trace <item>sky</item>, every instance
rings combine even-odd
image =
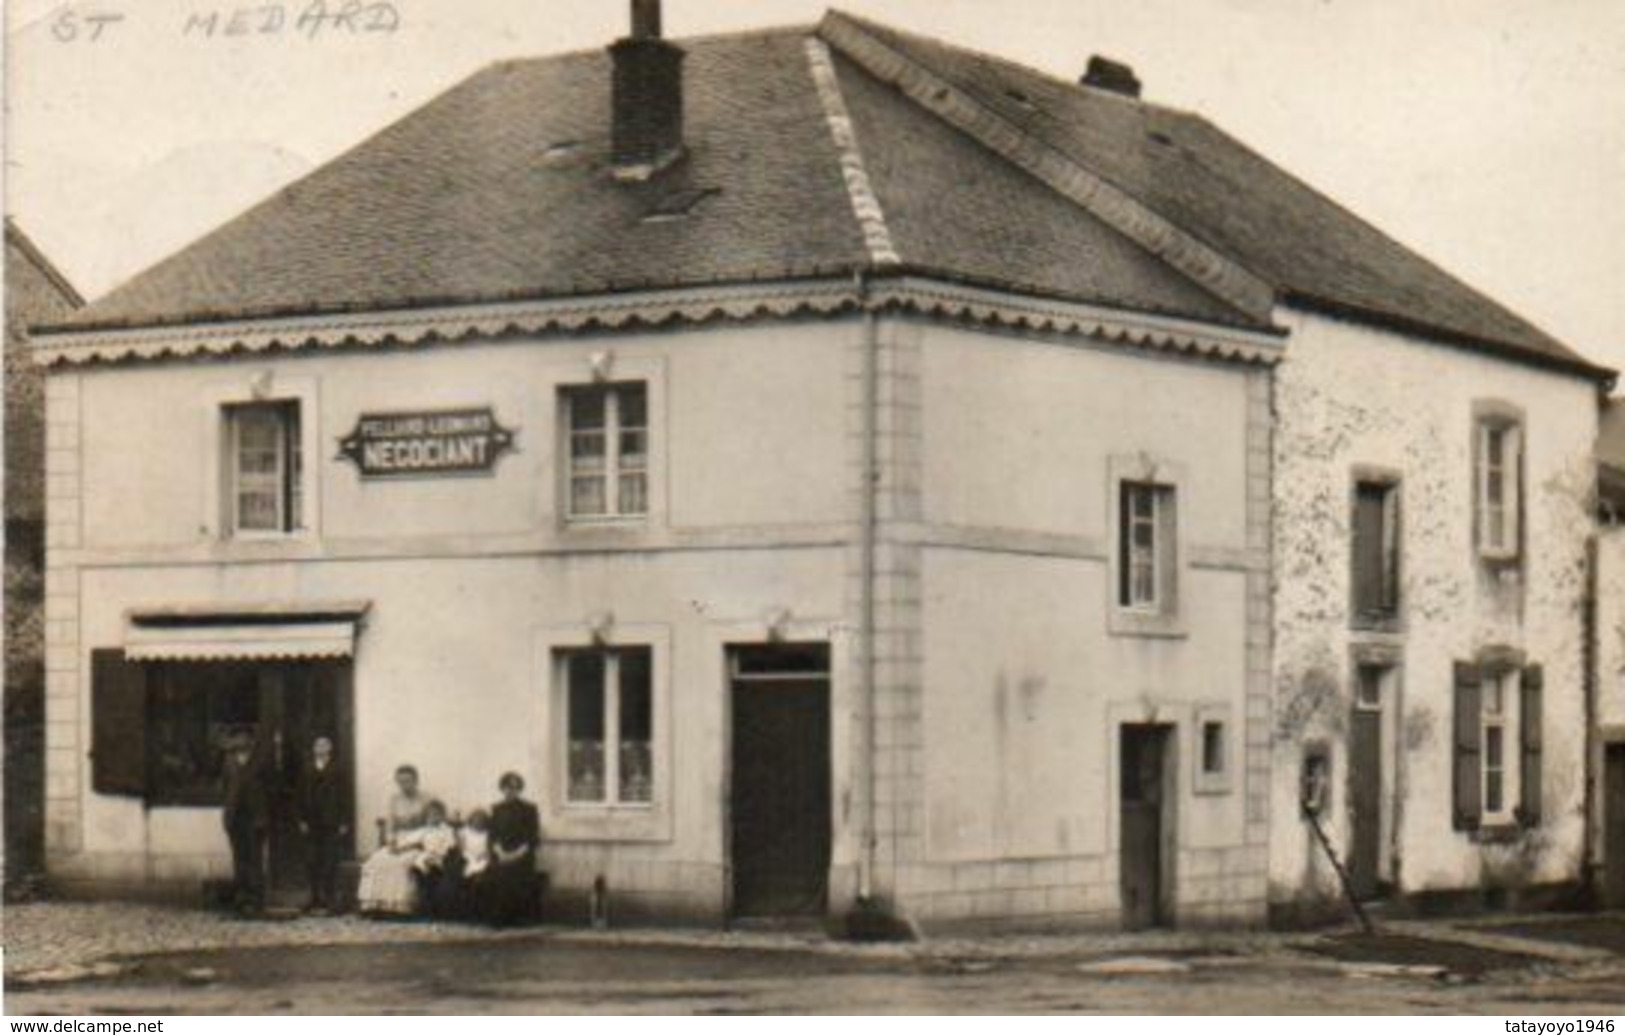
[[[844,9],[1074,79],[1097,52],[1134,65],[1150,100],[1200,112],[1278,164],[1599,362],[1625,369],[1625,0],[837,0]],[[347,0],[9,0],[5,7],[5,208],[87,297],[96,297],[495,60],[603,46],[627,28],[626,0],[348,0],[363,10],[349,22],[333,17]],[[665,0],[665,30],[671,37],[815,21],[827,5],[817,0]]]

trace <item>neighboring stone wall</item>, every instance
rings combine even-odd
[[[60,319],[72,311],[80,300],[9,223],[5,233],[4,442],[4,554],[5,868],[8,879],[39,871],[43,865],[43,804],[45,475],[44,376],[29,358],[27,328],[32,324]]]
[[[1274,825],[1271,840],[1271,900],[1286,910],[1336,904],[1336,880],[1298,809],[1300,759],[1306,742],[1322,739],[1332,746],[1331,802],[1325,819],[1337,851],[1347,853],[1346,730],[1355,648],[1365,644],[1395,652],[1400,662],[1392,794],[1393,844],[1384,846],[1384,876],[1405,893],[1439,892],[1575,880],[1579,873],[1584,785],[1584,611],[1597,401],[1593,383],[1334,319],[1287,310],[1282,315],[1292,337],[1276,382]],[[1451,742],[1453,665],[1494,644],[1518,649],[1545,669],[1544,821],[1506,845],[1482,844],[1452,826]],[[1496,578],[1477,561],[1472,541],[1472,406],[1479,399],[1503,399],[1526,414],[1526,550],[1521,577]],[[1375,466],[1401,475],[1402,629],[1393,633],[1350,633],[1350,495],[1355,465]]]

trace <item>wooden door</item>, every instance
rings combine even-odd
[[[1625,743],[1611,743],[1605,747],[1603,802],[1604,901],[1611,909],[1625,909]]]
[[[299,829],[300,812],[299,791],[313,741],[318,736],[329,737],[335,744],[335,762],[342,773],[352,774],[351,759],[349,662],[324,661],[267,665],[261,670],[261,719],[263,735],[270,736],[275,787],[269,843],[270,887],[280,900],[309,892],[305,839]]]
[[[832,834],[831,803],[829,680],[790,674],[762,677],[735,675],[732,691],[733,716],[730,827],[734,915],[741,917],[816,915],[826,911]]]
[[[1168,898],[1171,887],[1170,870],[1171,854],[1167,849],[1170,788],[1168,757],[1168,727],[1157,725],[1126,725],[1120,731],[1120,876],[1124,928],[1136,930],[1165,925],[1169,919]]]
[[[1375,897],[1379,889],[1379,870],[1381,849],[1382,753],[1382,712],[1374,707],[1357,704],[1351,715],[1349,739],[1348,797],[1351,828],[1347,868],[1355,897],[1363,900]]]

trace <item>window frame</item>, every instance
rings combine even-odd
[[[560,422],[561,495],[560,510],[566,524],[574,526],[631,525],[648,522],[652,513],[653,453],[652,387],[646,378],[623,378],[558,386]],[[588,475],[577,474],[576,437],[591,434],[603,437],[602,472]],[[575,418],[580,399],[593,394],[603,395],[603,425],[597,430],[577,430]],[[600,483],[604,504],[603,512],[576,512],[575,483],[589,476]],[[624,509],[621,494],[622,477],[629,474],[643,478],[643,504],[640,510]],[[628,427],[623,422],[624,393],[635,390],[642,394],[643,424]],[[640,464],[629,471],[623,444],[624,434],[640,434],[644,440]]]
[[[318,379],[307,374],[289,376],[269,367],[238,372],[206,383],[196,395],[196,433],[205,447],[201,450],[199,476],[207,490],[201,495],[198,528],[199,537],[232,555],[241,552],[250,556],[262,556],[268,551],[299,550],[322,533],[320,439],[322,420]],[[302,468],[298,486],[301,514],[299,526],[291,532],[238,532],[234,531],[235,519],[232,436],[226,410],[237,405],[281,402],[298,404]]]
[[[556,678],[560,686],[559,697],[562,709],[563,750],[557,752],[562,771],[558,774],[562,807],[569,810],[622,811],[627,810],[650,811],[662,790],[654,773],[654,659],[652,647],[640,645],[562,648],[555,652]],[[570,738],[573,690],[570,659],[594,653],[602,658],[602,704],[603,797],[596,799],[574,798],[570,766],[573,743]],[[624,799],[621,769],[622,753],[621,724],[623,684],[620,677],[623,658],[632,653],[645,654],[649,668],[650,736],[648,747],[650,755],[650,796],[645,800]]]
[[[221,410],[225,428],[225,484],[226,534],[234,540],[275,540],[299,535],[306,530],[304,502],[307,495],[304,483],[308,461],[303,445],[304,423],[301,400],[294,397],[223,403]],[[269,412],[277,415],[276,438],[277,468],[275,477],[277,528],[247,528],[243,527],[242,498],[245,477],[241,462],[242,452],[243,416],[255,412]]]
[[[672,628],[666,624],[621,622],[608,612],[586,612],[579,621],[535,627],[532,642],[533,711],[528,721],[529,766],[527,775],[534,777],[535,795],[550,840],[562,843],[670,843],[674,836],[674,801],[678,791],[674,780],[672,654]],[[564,697],[568,689],[559,664],[561,652],[641,647],[650,650],[652,801],[646,805],[613,808],[606,803],[568,804],[567,763],[562,746],[568,741],[567,710]]]
[[[1522,669],[1517,666],[1497,666],[1481,669],[1480,697],[1479,777],[1480,781],[1481,827],[1511,826],[1516,822],[1518,806],[1521,800],[1520,741],[1521,717]],[[1493,730],[1499,734],[1500,764],[1492,770],[1490,762],[1490,735]],[[1491,771],[1500,776],[1500,808],[1490,808]],[[1492,711],[1490,704],[1492,686],[1500,706]]]
[[[1181,513],[1187,482],[1183,465],[1142,455],[1112,456],[1108,463],[1107,507],[1108,559],[1106,578],[1108,632],[1115,636],[1186,637],[1181,593],[1186,580],[1187,550],[1185,546]],[[1132,533],[1136,523],[1130,512],[1130,493],[1148,489],[1154,505],[1151,518],[1153,595],[1150,600],[1136,600],[1132,595]]]
[[[1514,566],[1521,562],[1525,537],[1526,496],[1527,492],[1526,462],[1528,442],[1527,423],[1522,409],[1501,400],[1479,400],[1473,405],[1472,442],[1472,511],[1474,548],[1479,560],[1491,565]],[[1492,500],[1490,490],[1492,469],[1490,459],[1496,436],[1503,436],[1499,470],[1501,491],[1499,500]],[[1501,536],[1491,537],[1491,520],[1494,513],[1501,514]]]
[[[1231,706],[1220,704],[1198,706],[1193,717],[1192,730],[1193,748],[1192,752],[1193,790],[1196,795],[1222,795],[1231,792],[1238,751],[1245,749],[1238,746]],[[1207,731],[1210,727],[1218,727],[1220,766],[1217,770],[1208,770]]]

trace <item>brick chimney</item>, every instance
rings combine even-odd
[[[612,112],[612,174],[620,180],[646,180],[676,161],[683,153],[682,61],[685,55],[681,48],[661,37],[661,0],[631,0],[631,34],[608,47],[613,63]]]
[[[1141,83],[1131,66],[1097,55],[1090,57],[1085,74],[1080,81],[1082,85],[1115,93],[1132,98],[1139,98],[1141,94]]]

